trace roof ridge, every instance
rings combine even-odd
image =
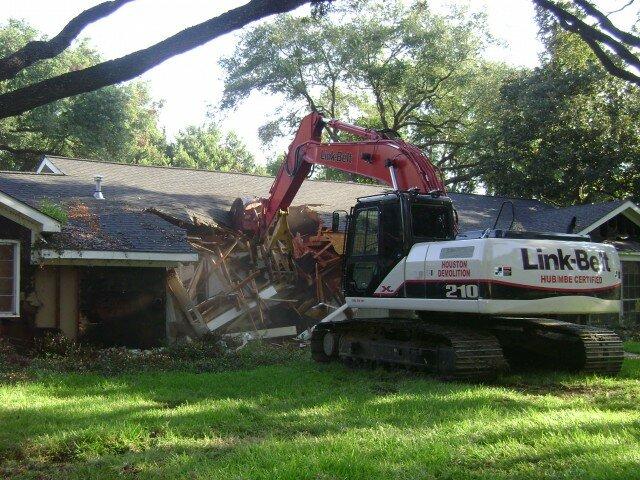
[[[262,177],[269,178],[275,178],[268,175],[263,175],[245,172],[228,172],[217,170],[210,170],[177,166],[165,165],[156,165],[136,164],[112,161],[91,159],[73,157],[69,157],[53,155],[46,155],[45,158],[52,159],[58,159],[67,160],[90,163],[106,164],[130,167],[153,168],[172,170],[182,170],[194,172],[214,173],[231,174]]]
[[[478,193],[456,192],[447,192],[447,195],[453,194],[458,195],[466,195],[480,197],[501,199],[512,200],[522,200],[532,202],[536,202],[542,204],[547,207],[556,209],[557,207],[550,203],[537,199],[532,198],[518,197],[499,195],[482,194]]]
[[[53,155],[46,155],[45,158],[52,159],[58,159],[82,162],[114,165],[130,167],[155,168],[169,170],[179,170],[193,172],[212,173],[238,175],[275,179],[275,176],[258,174],[254,173],[230,171],[212,170],[185,167],[166,165],[153,165],[135,164],[112,161],[79,158],[75,157],[69,157]],[[384,185],[367,184],[349,181],[330,180],[322,179],[307,179],[307,181],[327,183],[365,186],[370,187],[384,187]]]
[[[29,176],[44,176],[42,175],[50,176],[54,176],[59,177],[64,176],[63,174],[51,173],[40,173],[28,171],[20,171],[4,170],[0,170],[0,174],[18,175]]]

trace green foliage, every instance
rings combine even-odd
[[[602,201],[627,197],[640,198],[640,130],[637,123],[640,113],[640,89],[607,74],[584,44],[572,36],[558,32],[547,43],[549,49],[544,57],[542,66],[531,71],[525,70],[509,77],[504,83],[489,120],[476,131],[477,154],[487,169],[483,180],[489,192],[502,195],[537,198],[562,205]]]
[[[640,441],[638,437],[640,381],[640,360],[625,360],[623,374],[617,378],[564,375],[507,376],[492,385],[445,383],[402,372],[368,371],[295,359],[285,364],[220,373],[148,372],[115,375],[39,373],[34,379],[0,385],[2,432],[0,436],[0,475],[7,478],[94,479],[148,478],[205,479],[425,479],[625,479],[638,478]]]
[[[223,134],[215,124],[211,123],[200,127],[191,126],[180,132],[168,150],[171,163],[174,166],[211,170],[258,173],[264,173],[264,169],[256,165],[254,156],[234,133]]]
[[[141,163],[166,164],[164,133],[158,127],[157,123],[160,104],[151,100],[147,87],[144,83],[134,82],[126,85],[106,87],[97,91],[61,100],[38,108],[19,116],[0,120],[0,169],[32,170],[43,153]],[[0,94],[65,72],[87,67],[98,62],[100,58],[96,51],[83,41],[51,60],[41,62],[23,71],[10,80],[0,83]],[[19,48],[29,41],[40,36],[35,30],[23,22],[10,20],[0,28],[0,55],[4,55]]]
[[[426,2],[418,1],[408,4],[399,1],[385,2],[369,0],[355,2],[317,19],[283,16],[248,30],[241,38],[235,52],[222,60],[221,65],[226,72],[223,108],[232,108],[255,92],[283,96],[283,104],[260,129],[260,137],[267,144],[275,138],[291,135],[302,116],[310,110],[318,110],[326,116],[354,122],[371,128],[391,130],[424,147],[447,173],[454,176],[467,171],[467,158],[461,155],[462,146],[466,144],[467,123],[479,116],[478,110],[488,102],[485,85],[502,74],[504,68],[481,60],[482,49],[490,41],[482,16],[472,15],[463,10],[454,10],[451,15],[443,16],[431,13]],[[345,178],[341,172],[324,172],[324,178]]]
[[[631,340],[624,343],[624,348],[626,352],[628,352],[640,355],[640,341],[633,341]]]
[[[62,224],[66,224],[68,221],[68,214],[67,209],[63,206],[52,201],[48,199],[44,199],[39,202],[38,206],[38,210],[52,218],[53,218]]]

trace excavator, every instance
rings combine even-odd
[[[250,210],[236,209],[233,215],[237,229],[258,237],[267,233],[280,211],[286,211],[315,164],[377,180],[392,188],[377,195],[358,198],[347,219],[341,286],[346,303],[314,327],[311,338],[312,357],[319,362],[341,360],[345,362],[387,364],[425,371],[442,378],[473,380],[490,379],[509,368],[531,366],[614,375],[619,372],[623,358],[622,341],[612,330],[563,321],[562,316],[620,312],[621,266],[616,250],[610,245],[591,242],[589,236],[492,228],[479,231],[458,232],[457,213],[436,168],[419,148],[389,134],[325,118],[315,111],[304,117],[266,199],[261,199],[261,216]],[[323,141],[323,130],[330,129],[333,139],[339,131],[351,141]]]

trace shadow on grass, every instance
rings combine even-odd
[[[175,477],[201,471],[203,476],[227,473],[232,476],[255,467],[251,479],[276,469],[293,474],[300,457],[316,472],[344,472],[351,478],[367,478],[372,475],[395,478],[395,469],[405,464],[430,472],[483,469],[486,463],[506,471],[516,464],[534,464],[551,456],[591,456],[600,448],[588,442],[552,447],[548,437],[560,438],[583,435],[601,438],[602,452],[606,452],[607,438],[638,428],[638,416],[595,415],[582,417],[582,409],[607,408],[583,398],[577,415],[569,414],[577,407],[567,399],[546,395],[530,395],[507,387],[444,383],[400,372],[352,371],[338,365],[320,366],[304,363],[237,372],[210,374],[159,373],[121,376],[107,379],[93,375],[43,375],[37,382],[14,386],[21,394],[0,393],[0,465],[8,472],[34,477],[42,473],[66,478],[68,473],[51,469],[50,463],[72,466],[79,479],[88,477],[104,468],[117,475]],[[537,442],[548,447],[501,456],[490,449],[504,442],[517,442],[525,446]],[[624,398],[618,407],[634,411],[638,404]],[[565,381],[575,377],[559,376]]]

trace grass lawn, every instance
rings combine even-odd
[[[624,343],[624,350],[631,353],[640,354],[640,341],[628,341]]]
[[[128,478],[269,479],[369,479],[546,478],[553,479],[640,478],[640,360],[626,360],[619,378],[561,375],[506,376],[494,385],[445,383],[402,372],[352,370],[337,364],[317,365],[307,360],[241,371],[217,373],[145,373],[104,377],[92,374],[40,374],[35,379],[0,385],[0,477],[50,479]]]

